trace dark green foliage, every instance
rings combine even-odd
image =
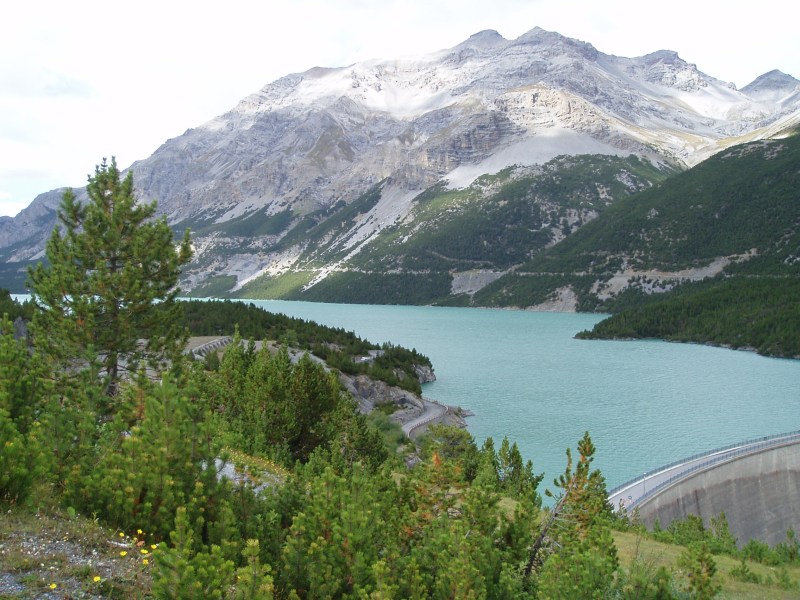
[[[590,213],[603,211],[608,204],[664,178],[666,174],[632,156],[625,158],[602,156],[576,156],[555,158],[529,176],[512,178],[511,168],[495,176],[482,178],[467,190],[448,190],[440,186],[434,186],[416,198],[413,222],[391,228],[353,260],[354,266],[369,270],[397,268],[417,272],[424,271],[443,272],[481,268],[501,270],[526,261],[546,247],[553,239],[552,228],[570,231],[590,219]],[[486,188],[497,191],[484,192]]]
[[[282,343],[289,343],[293,346],[305,350],[311,350],[317,347],[329,347],[340,348],[351,356],[365,355],[371,350],[377,350],[379,346],[363,340],[354,334],[343,329],[320,325],[313,322],[268,311],[251,303],[225,300],[212,301],[186,301],[179,303],[182,309],[180,317],[193,336],[233,335],[236,328],[243,339],[272,340]],[[429,360],[421,358],[429,364]]]
[[[69,477],[65,497],[68,504],[88,514],[95,514],[128,532],[140,528],[164,540],[173,528],[176,509],[187,506],[193,519],[201,513],[207,522],[218,517],[207,509],[213,505],[219,507],[220,498],[227,493],[223,485],[217,480],[214,462],[217,452],[207,422],[207,415],[181,390],[166,380],[162,385],[126,387],[121,395],[119,412],[113,421],[102,426],[99,437],[91,453],[73,467]]]
[[[553,482],[561,491],[556,495],[548,490],[547,494],[557,499],[531,548],[524,574],[530,585],[535,586],[541,598],[570,598],[574,597],[605,598],[614,585],[614,575],[620,565],[610,532],[611,510],[608,504],[605,481],[600,471],[591,469],[595,448],[587,431],[578,444],[579,461],[573,465],[571,450],[567,448],[567,465],[564,473]],[[538,579],[531,581],[532,574],[538,574]]]
[[[415,368],[419,366],[431,368],[430,359],[414,350],[410,350],[390,344],[379,346],[361,339],[352,332],[348,332],[341,328],[333,328],[300,319],[266,311],[250,303],[226,301],[191,301],[181,302],[183,322],[193,335],[232,335],[237,326],[242,337],[259,340],[270,340],[309,352],[326,361],[328,365],[348,374],[364,373],[371,377],[416,393],[422,391]]]
[[[612,203],[665,178],[669,174],[635,157],[581,156],[559,157],[540,167],[519,173],[509,168],[496,175],[481,178],[466,190],[449,190],[441,185],[434,186],[416,197],[410,220],[387,225],[357,253],[353,254],[353,245],[342,243],[356,226],[356,217],[372,209],[381,197],[381,183],[349,204],[341,202],[327,209],[304,216],[273,248],[277,251],[301,247],[302,254],[295,271],[289,275],[259,278],[237,293],[249,297],[335,302],[389,304],[447,304],[451,302],[451,272],[475,269],[503,270],[527,261],[551,243],[554,235],[566,234],[581,226]],[[345,270],[331,274],[306,290],[311,277],[301,277],[335,261],[343,261]]]
[[[775,547],[775,551],[784,563],[795,563],[800,561],[800,541],[797,537],[794,529],[790,528],[787,532],[787,537],[786,541],[778,543]]]
[[[235,285],[237,281],[236,276],[220,275],[206,280],[200,285],[192,289],[188,296],[195,298],[217,298],[225,296]]]
[[[577,336],[590,339],[633,338],[659,338],[676,341],[710,342],[734,348],[752,348],[765,355],[785,357],[796,357],[800,355],[800,277],[750,278],[735,277],[683,285],[672,292],[650,298],[641,306],[625,310],[597,324],[591,332],[583,332]]]
[[[652,536],[661,541],[687,546],[698,543],[703,543],[712,553],[721,554],[738,555],[736,540],[730,532],[725,514],[721,514],[710,519],[709,528],[705,527],[702,519],[695,515],[689,515],[684,519],[678,519],[674,521],[664,530],[659,529],[653,532]]]
[[[657,568],[653,565],[637,557],[627,570],[620,570],[614,588],[618,598],[625,600],[676,600],[680,597],[675,590],[670,572],[663,566]]]
[[[743,547],[741,551],[742,558],[752,560],[760,563],[774,566],[781,563],[780,556],[766,543],[756,539],[751,539]]]
[[[480,453],[474,442],[472,435],[467,431],[458,427],[439,425],[430,425],[420,440],[421,456],[429,461],[435,454],[439,460],[446,460],[456,465],[456,473],[466,482],[471,482],[476,476],[481,458]]]
[[[431,364],[415,351],[388,345],[379,348],[347,333],[237,305],[203,303],[177,305],[160,320],[130,326],[142,336],[166,336],[176,344],[185,322],[214,334],[227,333],[212,314],[285,345],[256,350],[255,343],[244,344],[236,330],[220,364],[208,370],[199,362],[157,385],[143,377],[119,382],[109,403],[109,380],[98,377],[110,364],[93,360],[106,313],[88,310],[113,287],[114,277],[102,270],[115,260],[100,250],[86,284],[78,284],[79,265],[66,259],[89,255],[95,244],[73,227],[65,240],[54,235],[52,268],[34,271],[40,299],[72,285],[67,314],[38,319],[34,350],[9,336],[10,322],[2,320],[0,342],[0,502],[21,502],[31,493],[33,477],[41,477],[40,488],[68,506],[67,514],[83,513],[127,532],[138,530],[136,543],[159,542],[151,588],[135,591],[158,598],[485,598],[630,597],[617,585],[618,563],[610,530],[604,478],[590,466],[595,449],[587,433],[577,446],[581,457],[573,467],[569,451],[567,468],[557,484],[562,491],[559,503],[543,516],[531,462],[524,464],[517,445],[504,439],[498,452],[490,439],[479,450],[467,431],[432,427],[419,465],[409,470],[390,457],[381,433],[340,388],[336,377],[309,355],[291,355],[286,346],[309,348],[334,362],[402,382],[415,377],[414,365]],[[109,209],[107,221],[76,205],[68,194],[64,213],[95,218],[96,238],[107,242],[136,223]],[[687,567],[703,576],[703,585],[692,584],[699,595],[712,588],[713,562],[701,554],[687,558]],[[655,598],[668,588],[666,573],[636,573],[634,589],[647,590]],[[222,471],[226,455],[264,466],[266,476],[256,481],[247,473]],[[108,198],[129,198],[130,178],[117,191],[114,164],[98,169],[97,177],[112,184]],[[148,287],[150,272],[133,270],[120,280],[138,290]],[[521,570],[536,557],[532,548],[547,538],[536,569]],[[47,322],[56,327],[57,342],[42,341],[42,328]],[[781,552],[797,557],[793,534]],[[51,369],[72,365],[69,381]],[[269,457],[293,469],[276,467]],[[352,357],[371,353],[356,364]],[[150,552],[143,545],[129,551]],[[65,362],[39,360],[48,356]]]
[[[505,496],[521,499],[537,507],[541,507],[542,499],[537,489],[543,478],[543,474],[535,475],[533,471],[533,463],[529,460],[524,463],[516,442],[510,443],[508,439],[504,437],[499,452],[495,452],[493,438],[487,438],[478,454],[474,478],[476,484],[490,487]]]
[[[226,350],[218,371],[198,374],[208,413],[215,415],[220,430],[225,432],[228,443],[250,454],[265,456],[282,463],[291,464],[296,460],[305,462],[318,447],[333,444],[341,453],[373,463],[385,461],[386,453],[380,434],[369,429],[363,416],[357,414],[352,400],[341,390],[337,378],[305,355],[294,363],[284,347],[274,354],[267,349],[256,352],[242,344],[237,336]]]
[[[306,291],[297,291],[284,299],[306,301],[363,304],[382,304],[415,305],[435,303],[438,299],[447,297],[450,292],[452,277],[447,273],[371,273],[349,271],[332,273],[323,280]]]
[[[235,563],[225,557],[219,545],[204,546],[194,530],[197,523],[192,523],[190,516],[185,508],[181,507],[176,510],[175,529],[170,536],[173,547],[159,551],[156,574],[153,583],[153,591],[156,597],[179,600],[188,599],[221,599],[231,597],[235,581]]]
[[[2,255],[4,250],[9,250],[9,247],[0,251],[0,285],[13,293],[24,294],[28,293],[28,288],[26,283],[28,278],[28,269],[35,264],[29,261],[17,262],[5,262],[6,258]]]
[[[248,238],[269,235],[276,235],[285,230],[292,223],[293,215],[291,211],[287,209],[269,216],[261,212],[231,219],[205,229],[212,231],[219,231],[227,235]],[[205,233],[202,229],[199,233]]]
[[[594,283],[594,277],[543,273],[509,273],[484,287],[473,296],[472,303],[479,306],[522,307],[532,306],[546,302],[556,300],[560,288],[569,288],[576,296],[579,302],[585,303],[590,302],[590,291]]]
[[[585,537],[573,541],[569,546],[569,550],[556,553],[547,560],[542,568],[537,588],[539,598],[548,599],[564,599],[583,598],[601,600],[608,597],[614,585],[614,575],[619,566],[615,548],[609,530],[596,527],[587,530]]]
[[[792,528],[787,533],[786,541],[780,542],[773,547],[757,539],[751,539],[741,548],[740,555],[744,558],[772,566],[796,564],[800,561],[800,545]]]
[[[153,220],[156,204],[136,203],[132,174],[122,179],[114,159],[97,167],[87,186],[88,203],[80,204],[70,189],[65,193],[59,212],[60,227],[56,228],[47,244],[48,265],[39,264],[29,272],[33,302],[40,309],[35,313],[32,329],[38,348],[54,360],[62,375],[73,373],[78,365],[97,366],[105,382],[107,394],[113,397],[124,374],[138,372],[140,366],[164,370],[167,361],[176,362],[186,342],[185,332],[177,325],[176,286],[180,268],[192,256],[187,232],[177,252],[166,219]]]
[[[32,301],[28,300],[22,303],[12,299],[9,291],[0,287],[0,319],[5,314],[11,322],[15,321],[18,317],[26,321],[30,321],[33,317],[34,305]]]
[[[713,598],[719,593],[721,586],[716,577],[716,565],[707,546],[703,543],[693,543],[679,556],[678,566],[685,570],[687,581],[687,587],[697,600],[705,600]]]
[[[731,569],[730,573],[733,578],[739,581],[749,583],[754,583],[758,584],[761,583],[761,578],[749,568],[744,557],[742,557],[739,565]]]
[[[20,502],[26,499],[34,482],[45,474],[48,466],[46,441],[51,432],[47,431],[50,419],[43,411],[50,395],[50,389],[43,366],[36,356],[31,355],[25,342],[13,339],[13,328],[11,322],[4,318],[0,318],[0,505]]]
[[[382,409],[382,407],[395,407],[396,405],[387,403],[383,405],[379,405],[367,416],[370,425],[382,435],[385,443],[388,448],[390,453],[395,452],[407,443],[407,439],[400,425],[394,421],[390,420],[388,415]]]

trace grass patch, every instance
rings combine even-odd
[[[713,555],[717,568],[717,579],[722,585],[722,590],[718,598],[732,600],[749,600],[755,598],[766,600],[784,600],[795,599],[799,597],[800,566],[773,567],[750,561],[746,561],[747,568],[759,578],[760,583],[742,581],[735,575],[741,566],[741,559],[723,555]],[[664,543],[645,538],[633,531],[622,532],[614,531],[613,536],[617,548],[621,566],[628,570],[635,561],[641,561],[647,565],[656,568],[663,566],[672,571],[676,582],[681,582],[682,574],[677,566],[678,558],[685,549],[683,546]],[[794,585],[789,589],[784,588],[781,579],[786,577]],[[783,569],[785,576],[780,573]]]
[[[231,295],[234,297],[252,299],[288,299],[298,294],[302,287],[310,282],[317,273],[313,271],[294,271],[275,276],[263,276],[245,285],[237,292]]]

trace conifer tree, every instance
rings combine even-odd
[[[185,329],[177,325],[176,286],[180,268],[191,256],[188,230],[177,250],[173,240],[173,234],[164,218],[153,219],[157,204],[136,202],[132,172],[122,179],[114,158],[109,164],[104,160],[89,178],[86,190],[88,201],[80,203],[71,189],[65,192],[58,214],[59,223],[46,245],[47,265],[40,263],[28,272],[32,298],[39,310],[35,315],[33,331],[37,346],[59,366],[63,373],[89,366],[97,367],[104,381],[104,388],[108,396],[116,395],[120,378],[127,372],[135,372],[145,366],[162,370],[168,362],[178,356],[186,341]]]

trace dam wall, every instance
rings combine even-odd
[[[785,444],[739,456],[689,473],[675,481],[663,486],[656,493],[644,498],[636,505],[641,521],[651,528],[657,519],[661,527],[666,527],[674,520],[693,514],[702,518],[707,527],[711,519],[724,511],[731,531],[741,547],[751,539],[757,539],[772,545],[786,540],[786,532],[791,528],[800,534],[800,441],[795,440]]]

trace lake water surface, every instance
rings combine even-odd
[[[649,470],[696,453],[753,438],[800,429],[800,361],[765,358],[749,352],[656,341],[589,341],[573,339],[577,332],[591,327],[603,316],[485,309],[331,304],[278,301],[254,301],[267,310],[343,328],[376,343],[388,342],[416,349],[431,358],[438,381],[422,386],[425,397],[470,409],[476,416],[467,418],[468,428],[479,443],[491,435],[498,446],[503,436],[517,442],[524,457],[533,461],[535,472],[546,472],[544,484],[552,489],[552,479],[565,469],[565,447],[574,446],[587,429],[597,447],[595,465],[605,473],[609,489]]]

